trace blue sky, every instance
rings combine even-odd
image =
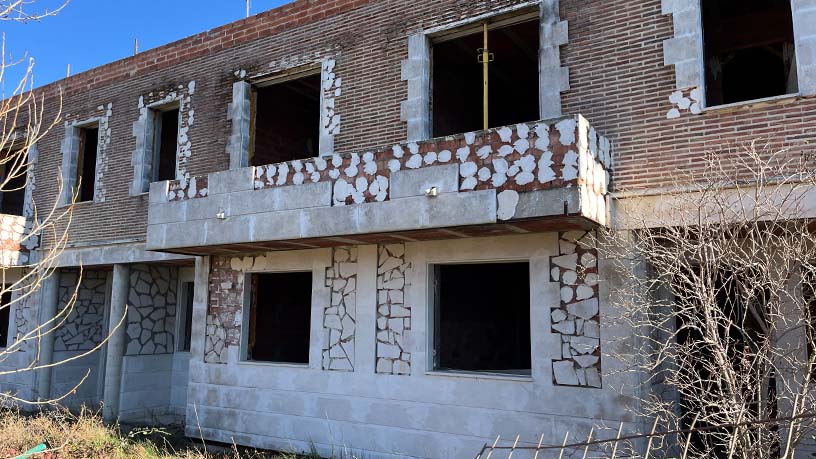
[[[245,14],[245,0],[72,0],[59,15],[24,24],[1,22],[0,27],[6,38],[6,53],[16,60],[28,55],[35,59],[35,86],[41,86],[65,77],[67,64],[71,63],[71,73],[75,74],[133,54],[134,38],[138,37],[140,52],[243,18]],[[289,0],[252,0],[252,15],[290,2]],[[5,90],[9,91],[23,74],[17,67],[3,77]],[[36,8],[51,8],[60,4],[61,0],[36,0]]]

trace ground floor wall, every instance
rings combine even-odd
[[[121,380],[117,399],[120,405],[115,417],[123,422],[159,424],[182,423],[185,410],[189,352],[179,350],[176,337],[178,333],[176,321],[180,272],[192,278],[192,269],[173,264],[151,263],[127,264],[126,275],[117,277],[111,267],[85,267],[65,266],[57,269],[30,291],[20,285],[15,286],[10,310],[9,351],[0,361],[0,385],[0,389],[16,398],[28,401],[59,400],[63,406],[76,410],[84,406],[96,410],[102,405],[112,374],[108,367],[111,337],[118,331],[122,334],[122,344],[119,348]],[[112,317],[113,288],[123,289],[126,314]],[[7,281],[12,282],[25,277],[26,270],[8,270]],[[45,336],[40,340],[37,335],[37,324],[46,324],[39,331]],[[37,371],[25,371],[32,366],[48,366]],[[20,404],[22,409],[33,409],[32,405]]]
[[[608,356],[613,338],[626,335],[604,319],[609,314],[604,283],[605,262],[576,242],[585,233],[549,233],[435,242],[416,242],[270,253],[255,257],[214,257],[199,261],[196,290],[193,351],[187,414],[187,435],[216,441],[285,450],[308,450],[314,446],[325,454],[346,447],[370,457],[471,458],[497,435],[535,445],[544,433],[545,443],[560,443],[567,432],[584,439],[591,428],[605,425],[615,430],[622,421],[627,429],[635,430],[635,420],[627,409],[634,401],[620,389],[624,376],[614,376],[617,363]],[[510,261],[529,261],[529,282],[506,282],[501,289],[529,288],[532,368],[529,374],[509,375],[435,371],[433,361],[431,296],[433,288],[430,272],[434,264]],[[242,328],[246,327],[246,273],[309,271],[313,274],[309,360],[305,365],[246,362]],[[470,288],[478,290],[496,279],[473,279]]]

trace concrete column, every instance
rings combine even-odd
[[[231,133],[227,143],[226,149],[230,159],[229,168],[231,170],[243,168],[249,166],[249,159],[248,154],[249,150],[250,134],[251,95],[252,89],[251,84],[245,81],[233,82],[233,92],[232,101],[228,107],[227,118],[231,123]]]
[[[126,322],[116,328],[126,313],[128,297],[130,288],[130,265],[116,264],[114,268],[110,303],[109,326],[108,330],[110,334],[106,347],[106,355],[103,400],[103,417],[105,421],[115,421],[118,416],[121,390],[122,372],[123,359],[126,347]]]
[[[198,384],[206,380],[205,349],[207,311],[209,300],[210,257],[197,257],[195,263],[194,294],[190,359],[187,391],[186,432],[188,436],[195,437],[199,432],[196,423],[196,412],[194,406],[197,400]]]
[[[431,139],[430,110],[430,43],[427,37],[421,32],[408,37],[408,59],[401,62],[401,79],[408,82],[408,99],[401,102],[401,120],[407,123],[407,140],[412,142]]]
[[[540,7],[540,37],[539,60],[539,94],[540,116],[543,120],[562,116],[562,106],[561,93],[569,90],[569,69],[561,66],[560,47],[568,43],[568,25],[566,21],[561,21],[560,14],[559,0],[542,0]]]
[[[41,324],[55,317],[57,312],[59,299],[60,269],[55,269],[49,278],[44,280],[41,293],[41,299],[39,315],[39,323]],[[50,398],[51,392],[52,368],[44,368],[36,372],[36,397],[40,400],[46,400]],[[39,365],[41,366],[53,364],[55,334],[52,332],[42,336],[39,346],[40,356]]]

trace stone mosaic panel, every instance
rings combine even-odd
[[[138,264],[131,267],[129,301],[127,328],[127,344],[126,355],[149,355],[174,353],[174,345],[178,276],[178,268],[156,265]]]
[[[551,280],[560,284],[560,305],[551,311],[552,332],[561,335],[562,357],[553,361],[553,376],[555,385],[601,388],[602,384],[601,377],[601,363],[600,330],[597,251],[593,244],[595,239],[593,233],[581,231],[572,231],[559,234],[559,255],[550,258]]]
[[[698,115],[702,113],[703,97],[703,90],[699,87],[678,90],[672,93],[669,97],[669,101],[672,107],[667,114],[667,119],[675,119],[679,118],[684,114],[692,113],[690,114]]]
[[[87,270],[83,271],[81,281],[79,269],[61,269],[59,293],[59,307],[62,311],[69,303],[78,281],[80,286],[77,292],[77,298],[65,324],[55,331],[54,351],[81,351],[90,350],[103,341],[105,328],[104,319],[107,290],[106,286],[107,282],[108,272]]]
[[[336,61],[333,59],[325,59],[321,64],[321,73],[322,95],[320,144],[319,149],[321,155],[333,153],[334,149],[334,136],[340,133],[341,116],[336,109],[336,98],[341,96],[342,92],[342,79],[336,75],[335,70]]]
[[[12,298],[11,311],[15,325],[15,340],[25,334],[33,330],[37,322],[37,316],[39,303],[41,298],[42,284],[38,284],[38,280],[33,277],[29,280],[23,280],[15,284],[12,294]],[[22,346],[19,348],[21,352],[25,352],[28,347],[35,347],[36,343],[29,343],[33,346]],[[24,271],[22,275],[24,277],[29,273]]]
[[[322,366],[323,370],[342,371],[354,371],[354,355],[356,320],[356,297],[358,258],[357,247],[339,247],[332,249],[332,266],[326,269],[325,278],[325,285],[331,289],[331,296],[330,303],[324,310],[323,322],[325,337],[322,352]]]
[[[582,202],[589,213],[605,219],[606,209],[604,198],[609,184],[613,150],[610,141],[597,133],[582,116],[576,116],[558,120],[526,123],[418,142],[406,143],[363,153],[340,154],[254,167],[253,188],[257,190],[308,183],[332,182],[332,206],[339,206],[390,200],[391,174],[395,172],[457,163],[460,171],[458,192],[492,189],[498,190],[498,219],[509,220],[515,216],[519,193],[576,186],[584,190],[591,188]],[[194,187],[189,187],[193,180],[171,182],[168,201],[176,201],[206,197],[206,179],[198,177]]]
[[[405,304],[405,277],[406,271],[409,267],[405,260],[405,244],[379,245],[378,250],[377,291],[377,323],[376,372],[381,374],[410,375],[411,371],[411,355],[408,351],[405,341],[406,335],[411,329],[411,307]]]
[[[0,264],[3,266],[19,266],[27,264],[29,260],[30,250],[26,247],[32,238],[36,239],[36,236],[27,237],[30,227],[25,216],[17,216],[4,214],[0,214]]]
[[[242,309],[244,285],[244,274],[241,270],[233,268],[231,261],[236,260],[224,257],[212,257],[209,285],[210,296],[207,314],[205,340],[205,362],[210,363],[224,364],[228,363],[227,351],[232,346],[239,346],[242,320]]]

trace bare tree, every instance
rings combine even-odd
[[[805,439],[810,438],[816,409],[816,393],[811,384],[816,365],[816,221],[811,219],[816,201],[816,170],[809,154],[754,143],[706,155],[702,169],[676,176],[673,185],[648,196],[625,195],[619,206],[620,227],[601,234],[598,246],[617,268],[610,284],[610,300],[622,323],[635,334],[613,348],[626,371],[638,374],[640,398],[634,409],[649,429],[674,432],[661,447],[673,457],[714,458],[790,458]]]
[[[0,54],[0,84],[7,92],[0,104],[0,195],[28,189],[22,216],[0,216],[4,227],[0,234],[3,238],[2,262],[0,266],[0,297],[11,298],[0,309],[8,308],[12,311],[20,311],[38,302],[38,295],[44,284],[56,272],[58,259],[66,246],[75,199],[63,207],[57,198],[47,209],[39,209],[26,185],[32,180],[37,143],[61,121],[61,110],[49,121],[44,116],[47,104],[61,106],[61,96],[47,98],[44,93],[33,88],[33,59],[13,61],[7,56],[4,37]],[[56,315],[39,322],[30,319],[28,326],[18,327],[16,336],[9,338],[8,346],[0,350],[0,365],[8,369],[0,370],[0,380],[16,375],[44,370],[80,359],[101,349],[107,341],[107,337],[91,349],[69,358],[56,361],[45,361],[41,358],[49,335],[53,334],[68,321],[73,311],[81,281],[78,281],[70,297]],[[32,0],[0,0],[0,21],[29,22],[55,15],[68,4],[66,0],[54,9],[37,9]],[[90,371],[69,390],[53,397],[40,394],[37,400],[24,399],[13,393],[0,393],[0,405],[17,404],[52,404],[60,401],[75,391],[89,375]],[[10,86],[5,86],[7,71],[14,67],[21,67],[24,75]],[[55,179],[59,182],[57,197],[62,195],[61,173],[57,171]],[[11,276],[11,269],[23,274]],[[47,241],[47,246],[39,247],[41,241]],[[117,328],[125,321],[123,316]]]

